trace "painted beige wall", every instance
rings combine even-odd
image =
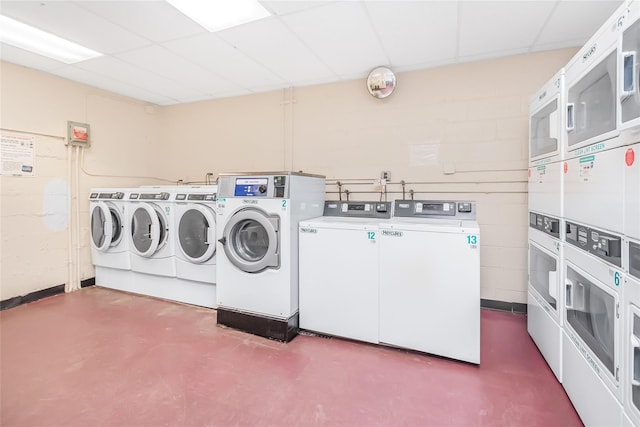
[[[526,303],[527,261],[527,207],[528,107],[530,96],[573,56],[575,49],[566,49],[399,74],[396,93],[383,101],[371,97],[360,80],[280,91],[236,98],[162,108],[160,127],[164,144],[172,154],[168,156],[167,173],[173,176],[180,175],[189,180],[200,180],[204,174],[244,170],[272,170],[289,169],[322,174],[346,183],[346,190],[375,192],[352,195],[358,199],[378,199],[380,186],[371,185],[383,169],[390,171],[393,182],[407,181],[406,190],[414,189],[417,198],[447,199],[452,198],[477,200],[481,232],[482,298]],[[401,185],[387,185],[390,200],[401,197]],[[444,169],[457,171],[452,174],[443,174]],[[327,190],[334,191],[338,188],[331,184]]]
[[[46,135],[37,137],[36,178],[1,177],[0,228],[2,233],[0,301],[66,282],[68,251],[66,231],[51,231],[45,226],[47,186],[56,179],[68,186],[67,169],[68,154],[63,139],[67,120],[91,123],[93,144],[84,154],[78,194],[80,198],[81,279],[93,277],[89,246],[87,193],[91,187],[154,184],[170,181],[202,182],[206,173],[289,169],[324,174],[329,178],[347,183],[343,190],[371,192],[351,195],[356,199],[378,198],[380,187],[372,184],[383,169],[391,172],[393,182],[387,186],[389,200],[401,197],[399,180],[407,181],[406,190],[416,190],[416,198],[468,199],[477,200],[482,237],[482,298],[525,303],[527,248],[526,179],[528,100],[533,93],[576,53],[573,48],[399,74],[397,92],[383,101],[368,96],[362,80],[263,93],[242,97],[167,107],[154,107],[121,96],[8,63],[0,63],[0,128]],[[337,185],[328,185],[328,192],[336,191]]]
[[[67,120],[90,123],[92,132],[93,144],[86,152],[79,176],[79,190],[72,186],[72,195],[80,197],[80,280],[94,276],[90,255],[88,220],[88,194],[91,187],[106,186],[130,186],[160,182],[149,177],[162,174],[163,149],[159,144],[156,109],[143,103],[47,74],[5,62],[0,62],[0,129],[34,134],[36,145],[35,177],[19,177],[3,176],[1,182],[0,213],[1,245],[0,300],[67,283],[68,279],[67,271],[69,250],[67,229],[63,222],[68,223],[69,211],[66,195],[72,183],[68,179],[68,153],[64,140]],[[57,215],[64,228],[59,230],[51,225],[51,215]],[[76,160],[72,155],[72,170]]]

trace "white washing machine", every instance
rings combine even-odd
[[[95,279],[97,285],[107,287],[128,287],[131,281],[131,266],[129,253],[127,201],[129,190],[125,188],[96,188],[91,190],[89,199],[91,250],[92,258],[95,269]]]
[[[622,269],[602,259],[605,255],[600,253],[609,251],[621,242],[607,241],[609,237],[600,235],[596,230],[586,227],[579,228],[575,237],[568,230],[567,235],[567,243],[564,248],[564,278],[566,292],[562,357],[562,367],[563,385],[575,408],[585,425],[621,425],[623,416],[621,379],[625,374],[623,359],[621,353],[623,348],[621,340],[623,324],[620,319],[625,275]],[[620,255],[614,258],[622,259]]]
[[[373,343],[379,343],[379,269],[380,257],[378,240],[380,223],[390,220],[392,208],[391,202],[327,201],[325,205],[324,216],[299,222],[299,296],[300,328],[316,332]]]
[[[172,192],[168,188],[148,188],[142,187],[131,192],[129,197],[130,245],[131,268],[133,272],[169,277],[176,277],[175,247],[173,227],[174,225]]]
[[[640,240],[629,240],[626,247],[625,264],[626,277],[624,295],[624,336],[623,340],[625,370],[622,378],[625,414],[630,421],[629,425],[640,426]]]
[[[599,30],[570,61],[565,68],[566,106],[566,145],[565,152],[568,158],[582,155],[573,153],[578,149],[602,142],[615,137],[620,133],[617,128],[618,114],[618,73],[619,21],[626,12],[626,5],[622,4]]]
[[[380,343],[416,350],[476,364],[480,364],[480,233],[476,218],[476,205],[472,202],[432,201],[403,201],[395,201],[393,220],[380,226],[379,240],[380,250],[380,321],[379,325]]]
[[[527,330],[560,383],[562,380],[562,334],[564,299],[564,288],[562,280],[563,245],[561,239],[560,219],[530,212],[528,258],[528,293]]]
[[[282,341],[289,341],[296,335],[298,327],[298,227],[299,221],[323,215],[325,194],[325,177],[291,172],[270,172],[221,175],[218,180],[217,217],[217,235],[219,244],[217,251],[217,283],[218,323],[255,334]]]
[[[216,201],[217,185],[200,186],[178,187],[174,195],[175,206],[174,211],[176,252],[176,274],[178,278],[215,285],[216,280]]]

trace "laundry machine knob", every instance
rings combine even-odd
[[[267,189],[266,185],[260,185],[258,189],[260,193],[264,193],[268,190]]]

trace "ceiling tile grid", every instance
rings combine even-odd
[[[212,34],[163,0],[76,1],[0,1],[0,13],[100,52],[104,56],[69,65],[0,43],[0,59],[50,73],[157,105],[170,105],[365,77],[373,67],[387,65],[400,72],[530,52],[581,46],[624,0],[522,0],[500,1],[469,0],[429,1],[382,0],[362,1],[313,1],[265,0],[261,2],[273,16]]]

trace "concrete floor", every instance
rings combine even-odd
[[[482,310],[482,363],[480,367],[422,354],[336,339],[300,336],[287,345],[216,326],[216,312],[96,287],[91,287],[0,312],[1,353],[0,424],[4,426],[83,425],[154,426],[238,425],[249,426],[441,426],[576,426],[582,424],[567,397],[526,332],[526,318],[522,315]]]

